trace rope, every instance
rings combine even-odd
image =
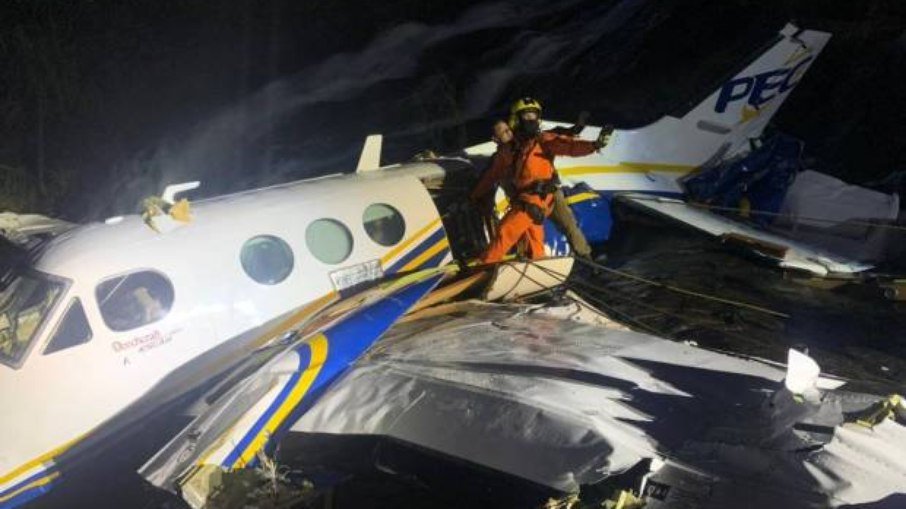
[[[725,336],[749,341],[752,339],[743,335],[709,326],[707,324],[690,322],[690,318],[672,313],[630,297],[626,296],[624,292],[614,290],[579,279],[569,281],[568,276],[530,260],[528,261],[539,269],[549,274],[563,279],[567,286],[580,285],[588,289],[610,294],[673,318],[710,330],[717,332]],[[603,307],[608,310],[623,317],[642,328],[668,339],[679,340],[677,336],[661,331],[640,321],[637,317],[633,317],[624,312],[618,311],[612,306],[598,298],[586,292],[582,292],[584,298]],[[886,386],[895,381],[867,373],[858,374],[858,380],[879,384]],[[740,358],[751,359],[750,355],[716,348],[707,348],[716,352]],[[588,261],[577,258],[575,259],[588,263]]]
[[[615,307],[594,296],[585,293],[582,297],[600,306],[611,313],[615,315],[623,317],[626,321],[631,323],[658,336],[670,339],[677,339],[668,333],[643,322],[636,317],[634,317],[625,312],[617,310]],[[542,270],[549,270],[548,268],[538,266]],[[565,282],[568,286],[570,284]]]
[[[725,330],[716,328],[706,323],[692,321],[692,317],[680,315],[649,304],[629,296],[625,293],[600,286],[582,280],[566,281],[567,276],[539,264],[534,264],[538,269],[564,279],[567,286],[581,286],[587,289],[607,294],[625,300],[630,303],[649,309],[664,316],[676,319],[681,322],[717,332],[728,337],[732,337],[748,341],[747,337]],[[624,316],[630,321],[663,337],[678,340],[676,336],[656,329],[652,326],[642,322],[639,317],[633,317],[624,312],[621,312],[594,296],[582,291],[582,296],[614,313]]]
[[[761,215],[773,217],[787,217],[791,219],[818,222],[830,224],[839,224],[844,223],[854,225],[882,228],[899,231],[906,232],[906,226],[873,222],[869,221],[854,219],[848,219],[842,222],[830,219],[804,216],[792,216],[777,212],[771,212],[762,210],[752,209],[747,212],[752,215]],[[727,207],[694,202],[682,202],[690,206],[703,209],[739,213],[742,209],[735,207]],[[650,201],[663,202],[663,200],[657,197],[646,197],[634,195],[631,199],[641,201]]]
[[[759,306],[740,301],[718,297],[679,287],[662,283],[638,276],[630,273],[607,267],[603,265],[587,260],[580,258],[575,258],[576,260],[593,268],[599,269],[625,278],[630,279],[656,287],[683,294],[692,296],[703,299],[743,308],[777,317],[785,318],[789,318],[788,314],[783,313]]]
[[[646,324],[638,320],[627,313],[619,311],[612,306],[601,300],[585,294],[585,298],[601,306],[612,313],[621,316],[627,321],[635,324],[640,328],[661,336],[670,338],[670,335]],[[564,285],[569,286],[568,280],[569,276],[539,264],[535,261],[530,259],[526,261],[525,266],[520,276],[543,288],[545,285],[529,275],[528,270],[529,266],[535,267],[551,276],[562,280]],[[544,293],[549,292],[554,289],[547,289]]]

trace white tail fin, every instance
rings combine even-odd
[[[560,158],[557,163],[562,175],[585,181],[596,190],[628,190],[662,192],[680,192],[676,178],[706,163],[734,155],[749,148],[749,140],[760,136],[765,126],[797,84],[829,39],[829,33],[800,29],[788,23],[778,34],[773,44],[753,59],[743,70],[724,82],[702,101],[680,116],[666,115],[653,123],[637,129],[615,131],[608,146],[598,154],[578,159]],[[583,138],[592,138],[598,135],[599,128],[589,127],[583,134]],[[648,181],[639,178],[639,173],[648,174]]]
[[[815,59],[829,39],[831,34],[814,31],[803,31],[790,24],[778,33],[778,40],[766,51],[759,56],[741,72],[725,82],[715,91],[682,118],[687,127],[694,123],[694,128],[718,135],[731,135],[735,145],[758,136]]]
[[[625,133],[636,142],[624,147],[619,159],[627,161],[647,160],[653,162],[699,166],[721,154],[730,155],[747,148],[750,139],[759,137],[769,121],[829,40],[830,34],[814,31],[804,31],[788,23],[779,33],[775,42],[741,71],[723,83],[705,99],[679,118],[666,116],[651,125]]]

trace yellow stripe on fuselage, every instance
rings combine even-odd
[[[84,434],[42,455],[35,458],[21,465],[7,474],[0,477],[0,484],[4,484],[36,466],[47,462],[57,457],[70,448],[88,434]]]
[[[281,335],[303,320],[332,303],[339,294],[335,292],[329,292],[304,307],[262,335],[252,345],[256,347],[261,346],[265,341]],[[89,432],[25,463],[0,478],[0,484],[4,484],[26,472],[34,467],[47,462],[59,456],[91,433]],[[0,499],[1,502],[6,499]]]
[[[558,168],[558,173],[562,176],[574,176],[594,174],[617,173],[637,173],[658,172],[687,173],[696,168],[696,166],[675,164],[623,162],[615,165],[585,166]]]
[[[507,209],[509,205],[509,199],[505,197],[501,200],[502,201],[497,202],[495,206],[496,212],[499,214],[503,214]]]
[[[442,218],[438,217],[406,240],[392,249],[381,258],[382,265],[387,265],[389,261],[393,259],[426,233],[430,231],[439,224]]]
[[[447,247],[449,245],[447,237],[445,235],[443,238],[401,268],[399,272],[403,272],[417,268],[421,266],[425,262]]]
[[[585,192],[566,197],[566,203],[570,205],[598,198],[601,196],[594,192]],[[508,199],[504,198],[504,199],[496,203],[495,207],[498,214],[504,213],[509,205]]]
[[[59,476],[59,472],[54,472],[49,475],[42,478],[38,479],[31,483],[18,489],[13,492],[1,497],[0,498],[0,503],[3,503],[11,499],[20,494],[32,489],[38,488],[51,482]]]
[[[309,364],[289,394],[276,411],[242,453],[232,468],[244,468],[255,456],[274,432],[303,398],[318,375],[327,357],[329,344],[326,336],[322,333],[318,333],[308,343],[310,349]]]

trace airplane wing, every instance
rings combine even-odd
[[[895,459],[906,453],[906,427],[888,418],[855,425],[853,415],[869,415],[882,398],[841,391],[842,381],[819,376],[818,366],[805,355],[791,352],[791,367],[714,352],[611,326],[605,317],[571,294],[540,305],[463,301],[424,307],[397,320],[435,286],[441,276],[433,271],[376,289],[350,313],[291,345],[264,368],[246,378],[145,465],[140,473],[157,486],[177,491],[193,506],[202,507],[227,472],[259,465],[280,441],[282,463],[293,462],[294,441],[298,437],[368,435],[384,437],[565,492],[646,466],[630,488],[646,496],[652,507],[684,507],[676,504],[693,499],[697,507],[731,507],[748,498],[765,506],[796,507],[831,500],[837,504],[870,502],[906,490],[906,469]],[[870,466],[878,474],[866,479],[858,473]],[[382,339],[356,360],[359,354],[380,335]]]
[[[875,501],[906,489],[906,468],[897,458],[906,451],[906,426],[886,419],[873,429],[844,422],[879,399],[840,390],[842,381],[819,377],[816,363],[803,354],[792,350],[789,369],[762,361],[722,354],[631,331],[602,327],[579,318],[582,302],[569,300],[552,306],[496,305],[472,301],[399,324],[312,408],[293,425],[292,432],[383,436],[567,492],[624,472],[645,461],[661,462],[657,471],[646,469],[649,486],[657,486],[650,507],[688,507],[677,502],[694,500],[694,507],[739,507],[742,500],[758,500],[752,507],[805,507],[831,500],[837,504]],[[280,454],[284,460],[292,456],[292,438]],[[878,475],[868,479],[861,472],[870,468]]]
[[[360,293],[329,308],[308,325],[305,332],[284,342],[282,350],[232,386],[142,468],[140,473],[156,486],[173,489],[177,479],[203,478],[207,472],[223,470],[230,471],[256,465],[262,453],[272,450],[290,424],[312,405],[328,385],[334,381],[404,313],[432,289],[452,270],[440,268],[411,273]],[[191,484],[182,484],[182,493],[193,506]]]
[[[616,199],[635,208],[691,227],[716,237],[729,244],[737,244],[748,249],[752,252],[775,262],[782,268],[799,270],[823,277],[835,277],[852,278],[859,273],[872,269],[875,265],[847,258],[812,245],[738,221],[719,215],[699,206],[689,203],[684,200],[635,194],[620,194]]]

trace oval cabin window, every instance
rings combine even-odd
[[[284,281],[292,271],[294,263],[293,253],[289,245],[280,238],[269,235],[260,235],[249,240],[243,245],[240,257],[242,267],[248,276],[260,284],[274,285]]]
[[[398,243],[404,237],[405,231],[405,222],[401,214],[394,208],[386,204],[379,203],[368,206],[363,215],[363,221],[366,232],[371,239],[382,246],[392,246]]]
[[[348,258],[352,251],[353,245],[353,238],[348,228],[341,222],[331,219],[319,219],[310,224],[306,230],[306,244],[310,252],[320,261],[327,264],[339,264]]]
[[[165,317],[173,305],[174,297],[174,289],[169,280],[161,274],[153,271],[140,271],[104,280],[98,285],[95,293],[102,318],[110,329],[116,331],[127,331],[155,322]]]

